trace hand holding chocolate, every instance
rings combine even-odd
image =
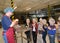
[[[52,28],[48,27],[49,30],[52,30],[50,29]]]
[[[16,26],[14,25],[18,24],[18,21],[20,20],[16,19],[15,19],[10,26],[11,27]]]
[[[18,24],[18,21],[20,20],[16,19],[13,21],[15,24]]]

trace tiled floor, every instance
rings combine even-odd
[[[4,43],[2,35],[2,29],[0,29],[0,43]],[[22,43],[21,39],[20,34],[16,35],[18,36],[17,41],[17,43]],[[42,36],[38,34],[38,43],[42,43],[43,42],[41,37]],[[27,43],[28,42],[24,39],[23,38],[23,43]],[[49,43],[49,40],[47,35],[46,41],[47,39],[47,43]],[[25,37],[26,37],[24,33],[23,35]],[[56,39],[56,43],[57,43],[57,37]]]

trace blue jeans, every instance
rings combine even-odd
[[[43,32],[42,35],[43,43],[46,43],[46,38],[47,32]]]
[[[50,43],[55,43],[55,35],[48,35],[49,37]]]
[[[4,33],[3,38],[5,43],[8,43],[7,36],[6,38],[6,33]]]

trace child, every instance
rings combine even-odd
[[[50,42],[51,43],[55,43],[55,37],[56,31],[55,20],[53,18],[49,18],[49,23],[48,30],[48,34]]]
[[[59,16],[57,23],[57,31],[56,34],[57,32],[57,37],[58,43],[60,43],[60,18]]]
[[[45,19],[43,19],[43,30],[42,35],[43,43],[47,43],[46,40],[47,31],[48,27],[47,20]]]

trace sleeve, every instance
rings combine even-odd
[[[10,20],[6,17],[4,17],[3,20],[4,23],[7,28],[9,28],[11,24]]]

